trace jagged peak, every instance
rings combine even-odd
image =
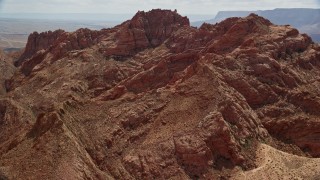
[[[146,12],[144,11],[139,11],[134,15],[132,19],[138,18],[141,17],[149,19],[156,17],[159,17],[161,19],[165,19],[170,17],[170,16],[178,18],[175,20],[179,21],[177,20],[183,19],[184,21],[184,23],[189,24],[189,20],[186,16],[182,16],[176,11],[178,10],[171,11],[173,10],[163,9],[153,9],[151,10]]]
[[[29,35],[32,37],[43,36],[55,34],[61,34],[67,32],[61,29],[56,29],[58,30],[50,31],[52,30],[41,32],[34,31],[34,32]]]
[[[273,24],[268,20],[256,14],[252,13],[246,17],[242,18],[238,17],[234,17],[228,18],[221,22],[214,25],[213,26],[218,29],[222,29],[226,32],[224,33],[230,33],[234,32],[238,33],[240,28],[241,29],[245,30],[248,33],[253,33],[255,32],[264,33],[268,32],[268,27]],[[209,25],[205,25],[204,27],[207,26]]]
[[[182,16],[175,11],[158,9],[154,9],[147,12],[143,11],[138,11],[133,17],[130,22],[132,26],[136,27],[140,27],[147,24],[142,24],[144,23],[148,23],[149,25],[158,26],[166,26],[170,25],[185,26],[190,26],[190,24],[189,20],[186,16]]]
[[[142,30],[146,32],[146,36],[152,46],[157,46],[161,44],[164,40],[171,36],[172,33],[181,27],[186,26],[190,26],[190,23],[188,18],[177,13],[177,11],[166,10],[158,9],[153,9],[153,10],[146,12],[142,11],[138,11],[134,17],[129,21],[129,28],[143,29]]]
[[[265,18],[254,13],[252,13],[248,15],[245,19],[249,20],[253,20],[261,23],[261,24],[269,26],[273,24],[267,19],[265,19]]]
[[[25,50],[24,51],[24,52],[20,57],[15,63],[15,66],[19,66],[27,59],[31,57],[38,51],[42,49],[45,49],[51,46],[56,39],[65,32],[64,30],[60,29],[53,31],[47,31],[39,33],[40,32],[35,31],[29,35]]]

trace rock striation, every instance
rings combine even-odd
[[[241,18],[231,18],[217,24],[203,24],[199,29],[191,27],[188,19],[179,15],[176,11],[156,9],[148,12],[140,11],[131,19],[113,28],[94,31],[87,29],[80,29],[74,32],[57,31],[31,34],[24,52],[16,63],[19,69],[6,84],[7,93],[0,97],[0,127],[1,131],[0,138],[0,175],[12,179],[26,178],[33,179],[207,179],[227,179],[242,172],[245,174],[260,165],[256,152],[264,143],[288,153],[315,158],[319,158],[319,115],[320,45],[312,42],[309,36],[300,33],[290,26],[278,26],[263,18],[254,14]],[[282,155],[287,157],[286,153],[276,153]]]
[[[13,75],[16,69],[13,65],[13,58],[14,54],[5,54],[1,49],[0,51],[0,96],[5,94],[7,90],[6,87],[6,81],[10,79]]]

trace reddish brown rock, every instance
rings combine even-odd
[[[19,70],[5,83],[7,92],[0,95],[0,176],[12,179],[185,179],[215,179],[230,178],[235,171],[239,173],[256,167],[260,161],[256,154],[257,144],[266,143],[286,152],[306,156],[319,157],[319,152],[319,88],[320,48],[318,44],[314,44],[308,36],[301,34],[290,26],[279,26],[271,24],[268,20],[253,14],[244,18],[231,18],[217,24],[203,24],[199,29],[190,27],[188,19],[171,10],[153,10],[149,12],[138,12],[132,19],[113,28],[94,31],[83,29],[70,33],[58,31],[30,35],[28,44],[25,51],[17,63]],[[286,160],[278,159],[284,163],[291,162]]]
[[[178,158],[178,161],[182,161],[180,163],[189,171],[196,174],[207,169],[211,166],[213,165],[213,154],[209,148],[206,144],[201,138],[197,137],[194,135],[181,135],[183,136],[178,136],[174,137],[174,139],[175,151]]]
[[[0,96],[6,93],[7,89],[6,85],[6,81],[8,81],[13,75],[16,69],[13,65],[13,57],[15,57],[15,54],[6,54],[0,50]]]
[[[53,32],[51,31],[41,33],[35,32],[29,35],[26,47],[23,54],[20,57],[15,63],[16,66],[20,66],[25,60],[32,57],[37,51],[41,50],[45,50],[47,49],[54,44],[57,39],[64,33],[66,33],[65,31],[61,30],[57,30]]]
[[[235,22],[231,22],[234,20],[232,19],[226,20],[225,23],[230,23],[230,27],[226,30],[224,35],[220,36],[218,40],[209,46],[208,47],[207,51],[210,52],[214,52],[218,54],[221,53],[230,52],[235,48],[241,45],[246,36],[251,36],[251,34],[255,33],[264,34],[268,33],[269,29],[270,24],[271,25],[270,21],[267,20],[254,14],[250,14],[249,16],[243,19],[239,19]]]
[[[155,47],[160,45],[167,39],[176,31],[181,27],[190,26],[188,18],[180,16],[178,13],[167,10],[161,10],[157,9],[149,12],[140,11],[130,20],[118,26],[118,31],[114,34],[115,42],[111,43],[112,42],[104,42],[106,47],[99,50],[107,56],[113,55],[118,56],[128,56],[132,55],[141,50],[145,49],[149,47]]]
[[[190,26],[190,24],[188,19],[189,18],[180,16],[178,13],[170,11],[171,10],[166,10],[164,11],[159,9],[157,10],[153,10],[149,12],[139,12],[134,16],[130,22],[130,23],[129,27],[133,29],[140,29],[144,31],[147,38],[151,46],[157,46],[164,42],[165,40],[171,36],[171,34],[178,30],[180,28],[186,26]]]
[[[314,157],[320,157],[320,144],[318,140],[320,137],[318,131],[320,123],[318,119],[313,118],[304,116],[298,116],[293,118],[280,119],[276,122],[272,121],[266,121],[264,124],[265,126],[271,134],[283,141],[293,143],[297,145],[304,151],[308,153]]]

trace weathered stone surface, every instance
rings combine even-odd
[[[6,81],[10,79],[13,75],[16,70],[16,69],[13,65],[13,60],[12,56],[6,54],[0,50],[0,96],[6,93],[7,90],[6,85]]]
[[[140,11],[131,19],[113,28],[96,31],[81,29],[70,33],[60,30],[53,32],[31,34],[25,51],[16,63],[19,70],[5,80],[5,92],[0,95],[0,172],[10,179],[176,179],[221,179],[260,166],[256,151],[259,144],[266,143],[286,152],[306,156],[319,157],[319,128],[320,46],[312,42],[310,38],[290,26],[278,26],[259,16],[252,14],[244,18],[231,18],[217,24],[204,24],[198,29],[190,26],[187,18],[181,16],[175,11],[157,9],[147,12]],[[291,157],[282,153],[282,157]]]
[[[57,39],[64,33],[66,33],[65,31],[61,30],[57,30],[53,32],[51,31],[41,33],[35,32],[29,35],[26,47],[24,52],[16,62],[16,66],[20,66],[25,60],[32,57],[37,51],[41,50],[45,50],[47,49],[54,44]]]

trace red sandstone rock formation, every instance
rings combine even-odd
[[[25,51],[17,62],[19,70],[6,84],[8,93],[0,97],[0,157],[0,176],[16,179],[22,178],[39,179],[173,179],[208,179],[227,178],[226,174],[232,175],[231,169],[252,169],[256,166],[255,155],[256,146],[260,143],[266,143],[291,153],[319,157],[319,107],[320,47],[307,36],[288,26],[278,26],[271,24],[268,20],[253,14],[245,18],[230,18],[216,25],[204,24],[198,29],[191,27],[187,18],[168,10],[153,10],[149,12],[138,12],[132,19],[113,28],[94,31],[83,29],[70,33],[60,31],[31,34]]]
[[[16,69],[13,65],[13,60],[12,60],[16,53],[10,54],[5,54],[1,49],[0,51],[0,95],[1,95],[5,94],[7,90],[6,89],[6,81],[11,78],[11,77],[14,73]]]

